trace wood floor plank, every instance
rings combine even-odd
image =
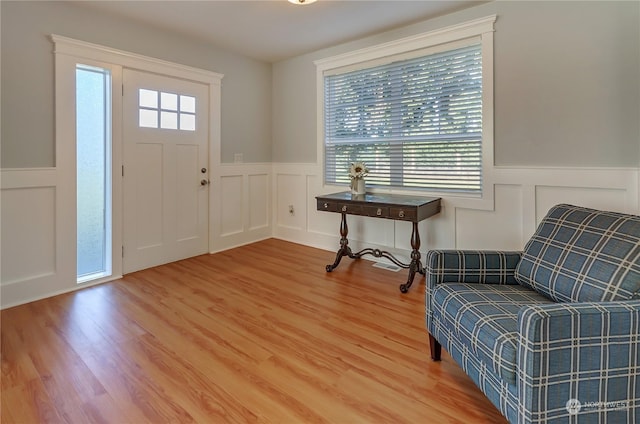
[[[63,418],[57,410],[54,404],[47,393],[43,383],[40,379],[33,379],[24,382],[7,390],[3,390],[1,395],[2,409],[2,415],[0,418],[1,423],[56,423],[63,422]]]
[[[397,290],[405,275],[371,267],[370,261],[345,259],[332,273],[325,273],[325,265],[334,261],[333,253],[274,239],[270,239],[211,255],[204,255],[134,273],[112,282],[6,310],[1,312],[2,397],[1,423],[69,422],[74,423],[246,423],[385,423],[394,422],[503,423],[507,422],[444,351],[442,362],[430,361],[424,319],[424,277],[420,276],[406,295]]]
[[[25,382],[38,378],[38,373],[31,359],[25,351],[24,346],[19,335],[19,331],[17,327],[2,329],[0,342],[1,350],[0,354],[1,362],[0,387],[3,391],[22,384]]]

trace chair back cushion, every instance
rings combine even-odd
[[[564,204],[553,206],[539,225],[535,233],[526,245],[521,260],[516,269],[515,278],[520,284],[527,286],[557,302],[593,302],[623,300],[637,297],[640,292],[640,216],[631,215],[597,210]]]

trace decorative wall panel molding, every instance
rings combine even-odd
[[[241,233],[244,231],[244,220],[243,218],[245,210],[244,193],[244,175],[223,175],[220,179],[220,190],[222,198],[221,206],[221,230],[220,237],[222,238]]]
[[[53,276],[56,271],[56,256],[55,245],[56,237],[55,224],[56,190],[55,186],[15,188],[2,190],[2,286],[15,284],[34,279]]]
[[[1,182],[1,244],[2,264],[0,276],[1,306],[5,308],[60,293],[76,289],[74,253],[65,249],[76,235],[74,226],[69,226],[71,219],[68,207],[74,207],[75,203],[70,204],[70,191],[65,187],[59,187],[60,173],[54,168],[39,168],[35,169],[3,169],[0,176]]]
[[[253,164],[244,163],[223,165],[212,169],[211,183],[213,187],[211,204],[210,213],[210,252],[212,253],[243,245],[267,238],[272,237],[272,220],[271,216],[272,192],[272,165],[267,163]]]
[[[422,250],[437,248],[456,248],[520,250],[534,232],[537,225],[550,207],[558,203],[569,203],[630,213],[640,214],[639,202],[640,194],[639,186],[640,170],[620,168],[522,168],[494,167],[490,171],[493,184],[485,189],[491,191],[485,200],[442,194],[424,193],[443,197],[443,207],[440,214],[421,223]],[[274,189],[275,193],[287,193],[287,199],[301,199],[295,204],[306,209],[307,225],[301,229],[280,219],[274,221],[273,236],[329,250],[335,250],[339,242],[339,215],[316,211],[315,195],[346,190],[344,186],[328,187],[322,185],[322,168],[315,164],[273,164]],[[408,256],[410,251],[408,244],[411,230],[397,222],[349,216],[349,245],[380,247]],[[289,204],[279,194],[275,198],[274,217],[283,214]]]

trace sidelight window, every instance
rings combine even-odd
[[[79,64],[76,68],[76,170],[77,192],[77,279],[79,283],[110,275],[111,271],[111,100],[111,76],[109,70]]]

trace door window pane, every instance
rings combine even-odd
[[[154,90],[140,89],[139,92],[139,106],[149,108],[158,108],[158,92]]]
[[[195,115],[191,114],[180,113],[180,130],[195,131]]]
[[[161,109],[166,110],[177,111],[178,109],[178,96],[175,94],[162,92],[161,95]]]
[[[182,95],[180,97],[180,109],[182,112],[186,112],[195,113],[195,97]]]
[[[139,112],[139,126],[147,128],[158,128],[158,110],[140,109]]]
[[[161,114],[161,128],[166,129],[176,129],[178,128],[177,121],[178,114],[174,112],[170,112],[162,111]]]

